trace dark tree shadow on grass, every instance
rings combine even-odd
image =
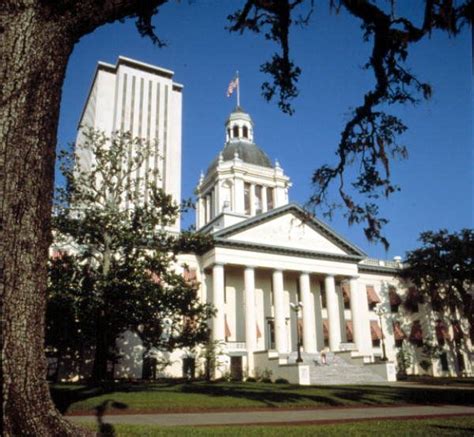
[[[400,404],[404,403],[411,404],[440,404],[463,405],[474,405],[474,391],[467,390],[418,388],[404,387],[363,386],[357,387],[339,387],[334,393],[335,397],[366,404]]]
[[[75,403],[86,400],[93,397],[120,392],[130,393],[131,392],[138,392],[159,391],[182,384],[179,382],[169,382],[151,383],[146,381],[134,382],[122,382],[105,381],[107,382],[83,384],[59,384],[50,386],[50,392],[57,409],[63,414],[67,412],[70,406]]]
[[[58,409],[63,413],[67,412],[71,405],[101,395],[108,395],[112,398],[120,399],[120,392],[127,393],[133,392],[144,393],[155,392],[164,396],[168,393],[185,393],[206,395],[217,398],[224,397],[246,400],[250,400],[260,403],[262,407],[334,407],[346,405],[430,404],[474,405],[474,392],[470,390],[379,386],[316,386],[304,387],[300,386],[252,383],[230,383],[218,382],[206,383],[202,381],[187,382],[179,381],[165,381],[161,382],[112,382],[93,385],[58,385],[52,387],[52,395]],[[185,401],[180,409],[187,410],[199,410],[200,406],[187,405]]]
[[[343,403],[333,398],[310,393],[301,394],[301,393],[292,392],[291,389],[298,390],[302,388],[298,386],[289,387],[289,390],[281,390],[281,386],[258,386],[252,387],[248,384],[236,384],[235,386],[225,385],[216,385],[204,386],[196,384],[188,384],[183,386],[181,391],[185,393],[204,394],[215,397],[231,397],[239,399],[253,400],[261,403],[265,406],[270,407],[286,406],[293,404],[296,406],[306,401],[316,404],[332,406],[339,406]]]
[[[470,436],[474,435],[474,426],[459,426],[437,425],[432,425],[431,428],[434,428],[432,432],[436,432],[438,430],[445,430],[453,433],[457,433],[454,435],[459,435],[460,432],[463,435]]]
[[[113,425],[105,422],[104,419],[105,414],[109,406],[116,409],[125,409],[128,407],[126,404],[112,400],[105,400],[99,405],[95,408],[98,427],[98,435],[105,437],[112,437],[116,436],[115,430]]]

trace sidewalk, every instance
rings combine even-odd
[[[411,406],[389,407],[369,407],[295,410],[246,412],[231,412],[154,414],[106,415],[104,421],[111,424],[131,424],[169,426],[233,425],[293,423],[334,423],[346,421],[382,419],[401,419],[464,415],[474,415],[474,407],[449,405],[439,406],[426,406],[415,405]],[[69,416],[68,419],[75,422],[96,422],[96,416]]]

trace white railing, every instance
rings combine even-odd
[[[228,342],[230,341],[226,342],[226,347],[228,351],[245,351],[246,349],[246,342]]]
[[[354,343],[350,342],[342,342],[344,343],[340,343],[339,350],[342,351],[352,351],[356,350],[356,346]]]

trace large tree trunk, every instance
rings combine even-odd
[[[65,27],[68,22],[53,19],[41,10],[28,4],[21,6],[7,2],[2,8],[0,28],[2,47],[0,66],[1,98],[0,107],[0,177],[1,185],[0,192],[3,236],[1,249],[3,276],[1,293],[2,305],[2,375],[4,436],[47,436],[88,435],[92,433],[77,428],[64,419],[52,404],[46,379],[46,360],[44,354],[45,289],[47,274],[46,262],[50,236],[51,201],[53,188],[56,135],[62,84],[68,59],[74,44]]]
[[[44,354],[44,325],[47,271],[47,254],[50,241],[50,222],[53,185],[56,138],[61,92],[66,66],[75,42],[83,35],[106,23],[143,13],[149,13],[168,0],[148,0],[144,3],[133,0],[2,0],[0,10],[0,191],[1,212],[0,223],[1,234],[0,253],[2,348],[2,392],[3,430],[5,435],[38,436],[88,435],[92,434],[74,426],[62,418],[51,402],[46,377],[46,360]]]

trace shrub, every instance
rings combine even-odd
[[[246,380],[246,382],[257,382],[257,380],[253,377],[247,377]]]
[[[271,378],[269,378],[263,377],[260,381],[260,382],[265,383],[272,383],[272,382]]]
[[[277,378],[275,381],[276,384],[289,384],[289,381],[287,379],[283,378]]]

